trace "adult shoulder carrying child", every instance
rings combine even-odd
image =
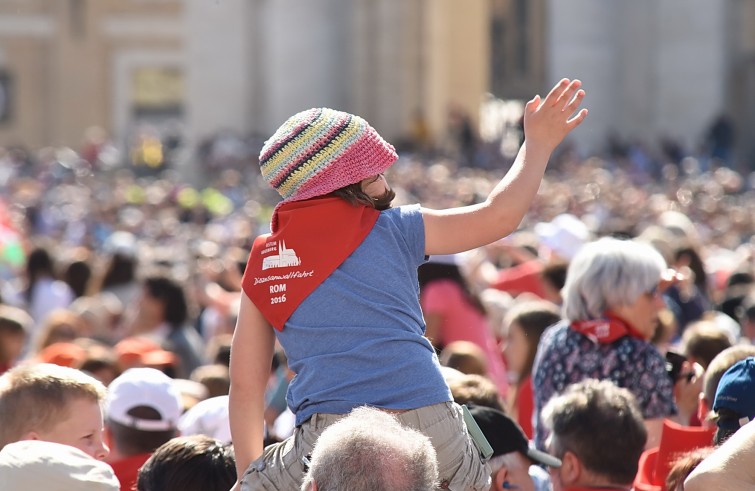
[[[584,120],[588,110],[577,111],[584,96],[578,80],[562,79],[544,99],[536,96],[526,104],[524,119],[525,140],[512,167],[482,203],[438,211],[414,205],[389,208],[394,195],[382,173],[398,158],[395,152],[363,118],[330,109],[313,109],[296,114],[283,124],[265,144],[260,155],[261,175],[285,198],[274,209],[271,226],[272,234],[256,238],[244,276],[241,306],[232,347],[230,407],[231,427],[239,477],[235,490],[299,490],[306,458],[323,429],[356,407],[368,405],[396,413],[401,422],[428,435],[436,449],[442,486],[452,490],[488,490],[489,471],[466,430],[459,406],[453,403],[433,348],[424,335],[424,323],[418,299],[417,268],[429,255],[460,253],[498,240],[516,229],[537,192],[550,155],[567,134]],[[288,441],[263,448],[264,395],[276,336],[286,353],[290,368],[296,373],[286,399],[296,418],[296,431]]]

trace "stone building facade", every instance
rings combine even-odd
[[[742,155],[755,155],[755,140],[745,133],[755,127],[755,2],[748,0],[636,0],[632,2],[593,0],[210,0],[0,0],[0,145],[22,144],[29,147],[78,145],[87,127],[99,125],[111,134],[117,144],[125,145],[142,124],[178,132],[190,147],[221,128],[244,134],[267,135],[290,114],[314,106],[327,106],[361,114],[391,141],[408,138],[421,118],[430,136],[441,143],[447,133],[449,108],[456,108],[475,120],[486,92],[503,99],[526,99],[549,88],[560,76],[580,77],[586,85],[591,116],[573,137],[585,153],[600,151],[611,131],[630,139],[677,138],[689,146],[700,139],[714,117],[727,112],[738,125]]]

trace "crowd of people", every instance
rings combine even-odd
[[[446,155],[394,151],[362,118],[326,108],[295,114],[256,152],[237,152],[198,190],[174,168],[152,175],[99,163],[98,150],[0,151],[0,479],[5,490],[58,483],[65,489],[98,490],[475,490],[504,489],[574,491],[582,489],[696,490],[731,481],[730,490],[752,486],[751,468],[736,463],[752,453],[755,410],[755,203],[752,177],[692,154],[649,161],[632,153],[583,158],[561,140],[585,118],[579,81],[564,81],[525,106],[525,140],[516,159],[497,169],[458,165]]]

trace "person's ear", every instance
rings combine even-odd
[[[36,431],[28,431],[28,432],[21,436],[18,441],[35,440],[41,440],[40,436],[39,435]]]
[[[582,467],[581,463],[577,457],[573,452],[567,450],[561,459],[563,464],[559,470],[560,477],[565,487],[575,484],[579,479],[582,473]]]
[[[494,473],[493,478],[493,489],[501,491],[500,490],[504,489],[503,484],[507,479],[508,472],[507,468],[504,466]]]

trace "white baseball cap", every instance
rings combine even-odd
[[[209,436],[225,443],[231,443],[231,436],[229,418],[229,397],[224,395],[207,399],[199,402],[187,411],[181,418],[179,426],[182,435],[187,436],[200,434]]]
[[[160,371],[152,368],[131,368],[122,373],[109,385],[105,405],[105,412],[108,419],[125,426],[144,431],[166,431],[176,429],[182,412],[182,402],[180,394],[172,379]],[[140,406],[145,406],[155,409],[159,414],[161,419],[155,420],[135,417],[129,414],[130,410]]]
[[[550,222],[541,222],[536,224],[534,228],[535,233],[544,245],[565,259],[571,260],[583,245],[589,241],[590,237],[590,232],[585,223],[575,216],[571,214],[562,214],[557,216]]]
[[[0,481],[3,489],[14,490],[77,491],[120,491],[120,485],[111,467],[104,462],[95,459],[76,448],[66,445],[38,440],[25,440],[6,445],[0,452]]]

